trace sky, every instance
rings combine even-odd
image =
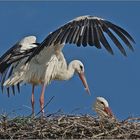
[[[99,50],[94,47],[81,47],[79,48],[74,45],[66,45],[63,51],[68,63],[75,59],[81,60],[85,66],[85,73],[91,92],[91,97],[87,94],[78,76],[76,75],[68,81],[54,81],[49,85],[47,87],[45,93],[45,105],[54,95],[54,97],[50,104],[45,109],[45,113],[54,113],[61,109],[65,114],[85,114],[96,115],[92,108],[92,106],[97,96],[101,96],[107,99],[113,112],[118,119],[122,120],[130,116],[136,117],[140,116],[140,108],[139,110],[140,102],[140,52],[139,39],[140,27],[139,29],[140,21],[139,16],[140,2],[128,2],[98,1],[100,2],[92,1],[76,1],[78,2],[71,1],[67,2],[63,1],[53,2],[45,1],[39,2],[26,2],[28,1],[20,2],[5,2],[0,2],[0,55],[2,55],[5,51],[11,47],[19,40],[26,36],[31,35],[37,36],[37,41],[40,42],[47,37],[48,33],[53,31],[64,24],[78,16],[87,15],[97,16],[108,20],[122,27],[130,33],[137,44],[133,44],[135,51],[132,52],[125,46],[128,57],[124,57],[119,51],[114,44],[110,40],[111,47],[113,48],[115,55],[111,55],[103,48]],[[12,93],[8,99],[7,94],[0,94],[0,114],[5,112],[11,115],[29,115],[31,112],[30,96],[31,98],[31,85],[22,85],[20,94],[12,95]],[[39,98],[41,90],[41,85],[35,88],[35,113],[39,112]]]

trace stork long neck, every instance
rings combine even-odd
[[[67,70],[66,74],[67,72],[66,76],[67,74],[67,79],[68,79],[72,78],[75,72],[75,70],[73,66],[74,61],[71,61],[68,66]]]
[[[73,66],[73,61],[71,61],[68,66],[66,65],[65,67],[61,68],[56,77],[57,80],[70,80],[68,79],[72,78],[73,74],[74,76],[75,70]]]

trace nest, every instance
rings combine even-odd
[[[140,118],[129,118],[125,120],[120,122],[116,121],[115,122],[107,121],[102,121],[99,119],[93,116],[89,115],[66,115],[62,114],[56,115],[57,114],[53,115],[50,115],[46,117],[39,117],[35,118],[31,117],[17,117],[13,119],[9,119],[4,116],[1,115],[0,124],[0,139],[41,139],[45,138],[54,139],[92,139],[90,138],[99,139],[133,139],[140,138]]]

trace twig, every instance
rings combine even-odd
[[[51,98],[46,104],[35,116],[39,115],[42,111],[45,107],[46,108],[53,99],[55,96],[51,97]]]
[[[92,138],[96,138],[105,134],[111,133],[117,130],[119,128],[116,127],[112,130],[107,132],[103,132],[92,137]]]

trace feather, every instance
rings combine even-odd
[[[127,56],[125,51],[123,47],[116,37],[115,36],[108,28],[106,24],[104,24],[103,29],[109,36],[112,40],[114,43],[118,48],[124,56]]]

